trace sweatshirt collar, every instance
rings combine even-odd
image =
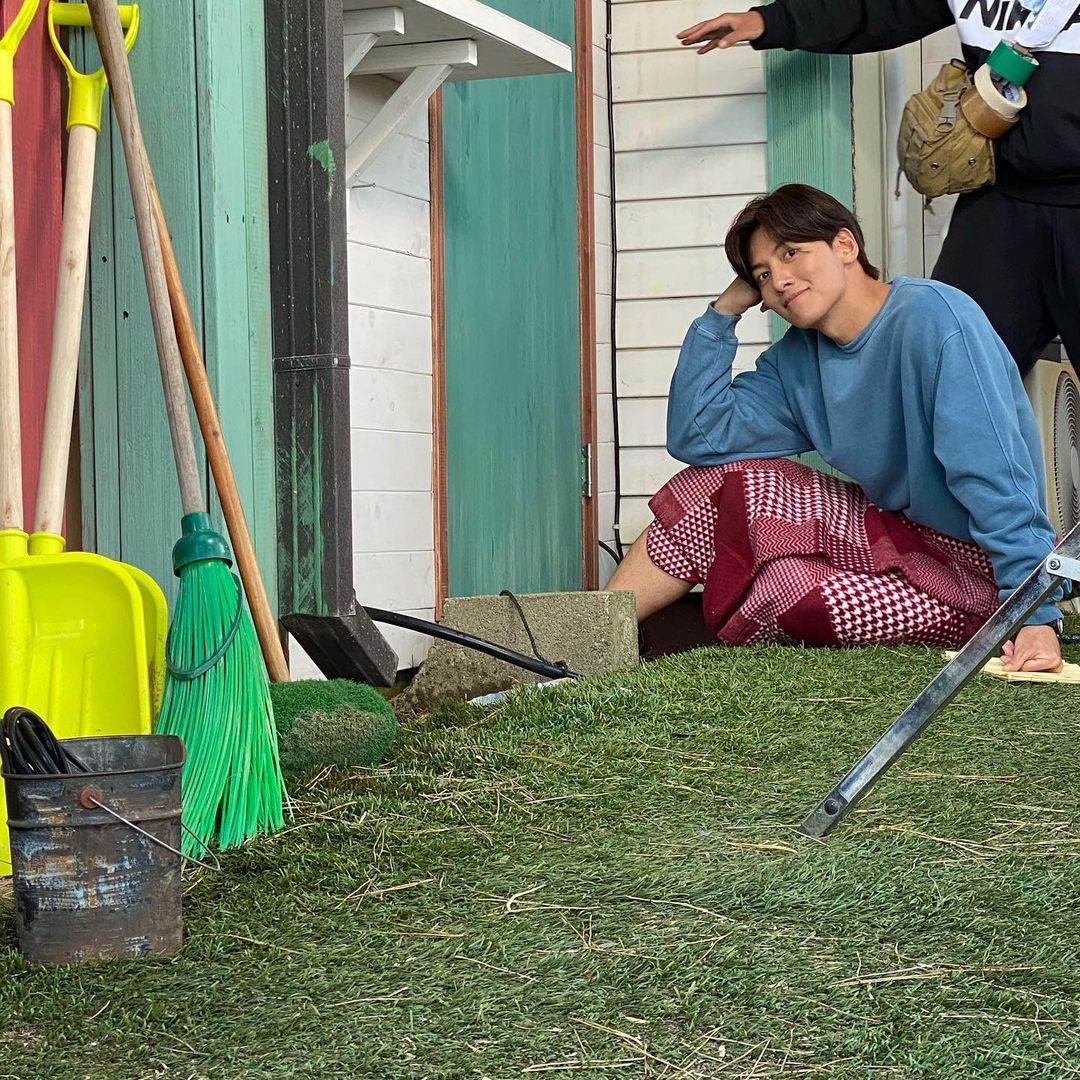
[[[865,346],[885,317],[892,304],[896,289],[905,279],[901,278],[895,278],[889,284],[889,290],[880,308],[871,320],[852,341],[844,345],[835,342],[828,338],[824,339],[840,353],[848,355],[858,353]]]

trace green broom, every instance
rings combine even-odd
[[[231,554],[224,538],[213,530],[202,493],[177,338],[173,323],[160,241],[153,213],[148,166],[116,0],[87,0],[110,88],[123,146],[147,288],[183,511],[182,534],[173,551],[174,568],[181,581],[169,633],[165,695],[155,729],[182,737],[188,755],[183,774],[183,821],[190,831],[183,844],[189,854],[212,842],[225,849],[282,826],[283,787],[269,684],[252,620],[239,583],[231,572]]]

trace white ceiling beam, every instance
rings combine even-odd
[[[471,39],[455,39],[435,42],[397,45],[381,45],[371,50],[353,72],[357,75],[379,75],[412,70],[416,68],[446,65],[456,67],[475,67],[477,63],[477,43]]]
[[[479,0],[342,0],[344,19],[391,5],[404,11],[405,33],[396,40],[402,45],[422,44],[457,39],[469,39],[477,42],[478,59],[477,66],[453,72],[453,80],[512,77],[572,71],[574,54],[569,46],[490,6],[495,0],[484,3]],[[384,36],[378,47],[391,44]],[[584,4],[589,0],[575,0]]]
[[[345,109],[348,114],[350,89],[349,81],[357,66],[382,38],[401,38],[405,32],[404,10],[399,7],[388,6],[370,8],[363,10],[343,11],[343,41],[345,93]]]
[[[389,6],[359,10],[347,10],[343,12],[343,31],[346,36],[369,33],[377,35],[390,35],[403,36],[405,32],[405,22],[403,8]]]

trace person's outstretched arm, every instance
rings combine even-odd
[[[677,35],[684,46],[697,46],[700,54],[748,41],[756,49],[779,48],[825,53],[853,54],[891,49],[920,39],[950,24],[954,20],[947,0],[907,0],[900,4],[883,0],[777,0],[771,4],[744,12],[725,13],[685,29]]]
[[[738,344],[735,328],[741,315],[762,300],[755,289],[738,279],[691,325],[683,344],[668,396],[667,444],[670,455],[690,465],[713,465],[756,457],[781,457],[813,449],[791,413],[776,366],[774,346],[758,359],[757,368],[732,380],[731,371]]]

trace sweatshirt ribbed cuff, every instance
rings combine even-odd
[[[730,336],[735,336],[735,327],[742,316],[734,315],[725,315],[720,313],[710,304],[706,310],[697,320],[699,327],[705,330],[710,336],[718,338]]]
[[[1044,602],[1029,618],[1025,625],[1045,625],[1055,621],[1061,617],[1061,611],[1052,603],[1048,602]]]

